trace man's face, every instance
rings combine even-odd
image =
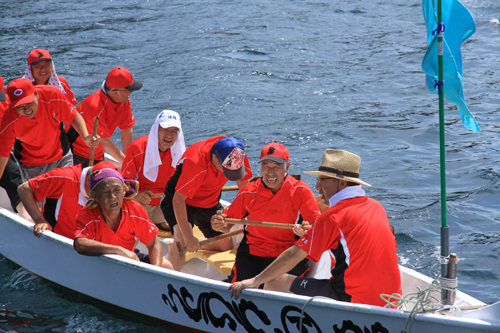
[[[284,178],[287,171],[289,167],[289,162],[288,164],[282,163],[278,163],[269,160],[265,160],[260,163],[261,165],[261,171],[263,180],[266,186],[271,189],[274,194],[280,189],[284,182]]]
[[[116,103],[126,103],[129,99],[129,97],[132,92],[132,90],[124,89],[126,88],[120,89],[116,89],[112,88],[109,92],[108,90],[108,95],[113,102]]]
[[[36,84],[40,85],[41,84],[46,84],[51,75],[52,71],[52,61],[50,60],[43,60],[38,63],[34,65],[31,65],[32,72],[33,76],[35,79]]]
[[[172,147],[172,145],[177,141],[179,129],[176,127],[172,127],[164,128],[160,126],[159,125],[158,131],[158,147],[160,151],[164,152],[168,149]]]
[[[120,211],[124,198],[125,194],[125,190],[123,184],[119,179],[113,178],[106,178],[97,185],[93,190],[94,194],[94,200],[98,203],[101,210],[104,214],[110,214],[115,213]]]
[[[323,202],[326,206],[329,206],[329,200],[332,196],[338,192],[339,192],[339,179],[323,176],[319,176],[315,179],[317,180],[315,188],[320,192],[321,198]]]
[[[35,89],[34,95],[34,99],[33,102],[18,105],[15,109],[21,116],[24,116],[30,119],[34,118],[37,112],[38,108],[38,102],[39,96],[38,98],[38,93]]]

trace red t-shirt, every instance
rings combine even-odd
[[[231,205],[223,211],[230,218],[242,219],[246,216],[247,220],[263,221],[287,224],[293,224],[300,222],[299,217],[312,224],[320,214],[320,210],[313,193],[307,184],[288,175],[277,193],[273,194],[270,189],[265,187],[262,178],[247,184],[241,189]],[[292,230],[254,226],[247,225],[246,243],[249,247],[250,254],[261,257],[277,257],[297,241]]]
[[[139,180],[139,191],[143,193],[146,189],[150,189],[154,193],[163,193],[166,185],[171,176],[173,175],[176,169],[171,166],[172,162],[172,158],[170,148],[165,152],[160,152],[159,151],[162,163],[158,168],[158,175],[156,181],[153,182],[146,178],[143,173],[144,169],[144,162],[147,144],[149,135],[145,135],[133,141],[128,148],[125,158],[122,164],[122,173],[125,178]],[[159,206],[161,198],[153,198],[150,203],[151,206]]]
[[[70,102],[66,99],[65,95],[53,86],[42,85],[35,88],[38,92],[39,96],[37,113],[33,119],[22,116],[13,108],[11,108],[5,112],[0,129],[0,156],[4,157],[8,157],[14,144],[16,138],[22,141],[21,162],[25,165],[43,165],[51,163],[62,158],[63,152],[61,148],[59,122],[71,123],[76,115],[76,110]]]
[[[73,92],[72,92],[71,88],[65,78],[61,76],[58,76],[60,82],[62,86],[66,93],[66,97],[70,103],[76,106],[78,103],[75,97]]]
[[[330,282],[338,293],[343,301],[355,303],[384,306],[385,302],[380,298],[380,294],[401,293],[401,283],[396,250],[397,246],[394,236],[391,231],[386,213],[382,205],[374,199],[362,196],[343,200],[320,215],[309,231],[295,244],[308,253],[308,258],[315,262],[319,260],[324,251],[330,250],[335,258],[335,265],[332,270],[332,276]]]
[[[54,169],[47,173],[28,180],[29,184],[35,195],[36,200],[41,201],[46,198],[57,199],[57,204],[55,212],[55,217],[57,221],[53,231],[68,238],[73,239],[75,231],[75,220],[77,215],[84,206],[81,206],[78,201],[81,183],[86,179],[81,180],[82,166],[80,165]]]
[[[10,104],[9,99],[7,93],[6,96],[6,100],[0,102],[0,123],[2,122],[3,116],[8,109],[10,108]]]
[[[152,241],[157,234],[158,230],[154,223],[150,221],[147,214],[142,205],[135,201],[130,199],[124,199],[122,206],[122,219],[116,232],[113,231],[106,223],[101,213],[99,206],[92,209],[84,208],[80,211],[76,219],[76,225],[75,238],[85,238],[101,242],[107,244],[120,246],[134,252],[135,239],[136,235],[143,244],[147,244]]]
[[[80,103],[77,110],[84,119],[89,133],[93,134],[94,117],[99,116],[98,130],[97,133],[101,138],[110,138],[118,126],[122,130],[130,129],[135,124],[135,120],[133,116],[129,100],[125,103],[113,103],[110,98],[99,89]],[[86,158],[90,158],[90,153],[91,149],[84,143],[81,137],[78,137],[73,145],[73,152],[79,156]],[[102,160],[104,156],[104,150],[101,144],[95,150],[95,160]]]
[[[176,184],[175,190],[187,196],[186,203],[191,206],[202,208],[209,208],[213,207],[217,204],[220,193],[227,180],[223,173],[216,168],[212,163],[211,150],[215,143],[226,136],[220,135],[198,142],[187,148],[179,162],[183,164],[182,168],[182,172]],[[242,180],[250,179],[253,176],[249,162],[245,153],[244,165],[245,163],[245,175]]]

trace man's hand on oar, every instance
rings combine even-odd
[[[225,233],[229,232],[232,226],[232,225],[227,224],[224,219],[228,216],[226,214],[222,214],[222,211],[218,210],[216,214],[212,216],[211,221],[211,226],[214,231]]]
[[[210,238],[203,240],[199,242],[200,246],[207,245],[218,241],[224,239],[241,234],[245,230],[241,229],[240,229],[226,233]],[[187,250],[187,248],[182,246],[180,242],[177,242],[176,244],[179,254],[180,258],[182,259],[186,258],[184,254]],[[187,251],[189,252],[196,252],[194,251]]]

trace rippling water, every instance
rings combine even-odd
[[[333,1],[121,1],[64,3],[48,0],[0,2],[1,75],[7,83],[24,73],[27,54],[35,47],[47,48],[53,56],[58,74],[67,78],[79,102],[97,89],[109,70],[118,65],[127,67],[145,87],[131,96],[136,122],[134,137],[147,134],[154,118],[162,109],[172,109],[181,113],[187,144],[218,134],[235,135],[245,144],[255,173],[260,173],[257,162],[262,145],[274,140],[284,143],[291,150],[292,174],[317,169],[325,148],[346,149],[362,156],[361,178],[373,185],[366,193],[383,203],[395,228],[400,263],[432,277],[438,274],[440,211],[437,97],[426,92],[420,65],[427,44],[420,0]],[[477,32],[463,47],[465,96],[482,129],[478,134],[470,133],[462,126],[455,107],[446,103],[446,130],[448,206],[448,224],[450,228],[451,250],[465,260],[458,264],[459,289],[487,303],[495,302],[500,296],[500,263],[499,198],[500,194],[499,139],[500,3],[496,0],[464,0],[477,22]],[[161,327],[120,313],[34,276],[3,258],[0,262],[0,330],[26,332],[108,332],[161,331]],[[303,174],[303,179],[313,187],[315,177]]]

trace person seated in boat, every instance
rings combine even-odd
[[[325,296],[341,301],[383,306],[385,302],[380,298],[380,294],[401,294],[401,281],[396,250],[397,244],[389,225],[386,213],[382,205],[376,200],[366,197],[361,185],[371,186],[359,178],[359,168],[361,159],[355,154],[342,150],[327,149],[324,154],[321,165],[317,171],[305,172],[317,176],[316,187],[324,202],[331,207],[319,217],[305,235],[291,247],[285,251],[261,273],[253,278],[234,283],[228,287],[231,296],[237,299],[244,288],[254,288],[264,283],[266,289],[293,293],[308,296]],[[317,262],[327,249],[336,260],[331,272],[332,278],[323,280],[291,276],[284,274],[306,257]]]
[[[128,178],[139,180],[139,192],[134,199],[143,205],[152,221],[158,226],[166,230],[170,230],[166,222],[160,207],[161,196],[168,181],[175,171],[177,163],[186,149],[180,116],[177,112],[169,110],[163,110],[156,118],[155,122],[151,128],[149,135],[143,136],[133,141],[128,148],[122,165],[123,175]]]
[[[164,197],[161,203],[161,209],[174,237],[174,243],[178,242],[190,252],[195,252],[201,249],[199,241],[193,234],[192,226],[196,224],[207,239],[222,234],[212,229],[211,224],[211,217],[223,207],[219,203],[222,189],[227,180],[236,181],[240,189],[252,176],[252,171],[242,143],[235,138],[219,135],[194,144],[187,149],[181,158],[174,174],[167,183],[164,193]],[[177,247],[172,245],[167,257],[173,265],[174,269],[180,271],[185,260],[180,258]],[[223,251],[232,248],[232,240],[228,238],[212,244],[207,249]]]
[[[25,206],[35,223],[33,231],[35,236],[39,237],[43,231],[49,230],[66,237],[73,239],[75,230],[75,219],[82,208],[84,208],[88,200],[90,191],[90,174],[95,171],[105,168],[120,170],[113,162],[103,161],[92,167],[85,167],[80,164],[79,165],[53,169],[49,172],[33,178],[19,186],[18,192]],[[37,202],[43,202],[42,211],[39,210]]]
[[[22,176],[18,164],[16,163],[12,153],[11,153],[7,161],[3,174],[0,179],[0,185],[6,192],[10,200],[13,211],[29,221],[34,222],[26,210],[18,194],[17,189],[22,182]],[[0,124],[4,114],[10,107],[10,104],[4,90],[4,81],[0,75]]]
[[[319,207],[312,191],[307,184],[288,175],[289,165],[289,153],[286,147],[279,143],[273,142],[263,147],[260,154],[261,178],[243,186],[230,206],[224,209],[223,215],[213,215],[211,223],[214,230],[228,233],[233,225],[225,223],[224,217],[257,221],[264,221],[295,225],[298,236],[290,229],[286,229],[247,225],[242,240],[238,246],[235,263],[233,268],[231,282],[240,281],[254,277],[261,272],[270,264],[284,251],[294,244],[305,232],[300,226],[303,222],[307,225],[309,221],[314,222],[320,214]],[[309,269],[309,259],[304,259],[290,270],[289,274],[301,276]]]
[[[49,85],[54,86],[60,90],[65,95],[67,99],[72,105],[76,106],[78,103],[70,86],[64,77],[56,75],[56,72],[53,60],[48,50],[36,48],[30,52],[27,59],[27,67],[25,75],[23,77],[28,79],[35,85]]]
[[[75,108],[56,87],[44,85],[34,86],[29,79],[20,78],[11,82],[7,87],[7,91],[11,105],[3,117],[0,132],[0,177],[3,173],[13,146],[16,158],[20,162],[23,178],[26,180],[60,167],[68,166],[73,164],[71,150],[63,151],[62,146],[60,126],[61,122],[70,122],[84,140],[84,144],[89,147],[96,147],[99,143],[99,138],[89,135],[82,116],[77,113]]]
[[[166,268],[172,269],[172,265],[164,258],[161,243],[157,235],[159,229],[149,219],[142,205],[133,200],[128,200],[135,195],[138,187],[137,181],[125,180],[119,172],[113,169],[104,168],[90,173],[90,198],[85,207],[78,214],[76,218],[76,229],[74,235],[74,248],[80,255],[95,256],[105,254],[117,254],[131,259],[148,263]],[[148,248],[148,255],[144,254],[135,249],[136,237]]]
[[[131,73],[123,67],[115,67],[108,74],[100,89],[96,91],[79,104],[77,110],[82,116],[85,121],[88,131],[92,134],[94,125],[94,117],[99,117],[98,129],[97,134],[101,137],[100,144],[95,151],[95,163],[104,160],[104,150],[120,163],[124,160],[126,151],[133,138],[133,130],[132,126],[136,123],[133,116],[129,97],[132,92],[142,88],[142,83],[133,79]],[[79,164],[88,165],[91,151],[74,129],[70,128],[68,132],[69,139],[72,145],[74,164]],[[123,152],[118,148],[111,138],[117,127],[121,129],[121,139]]]

